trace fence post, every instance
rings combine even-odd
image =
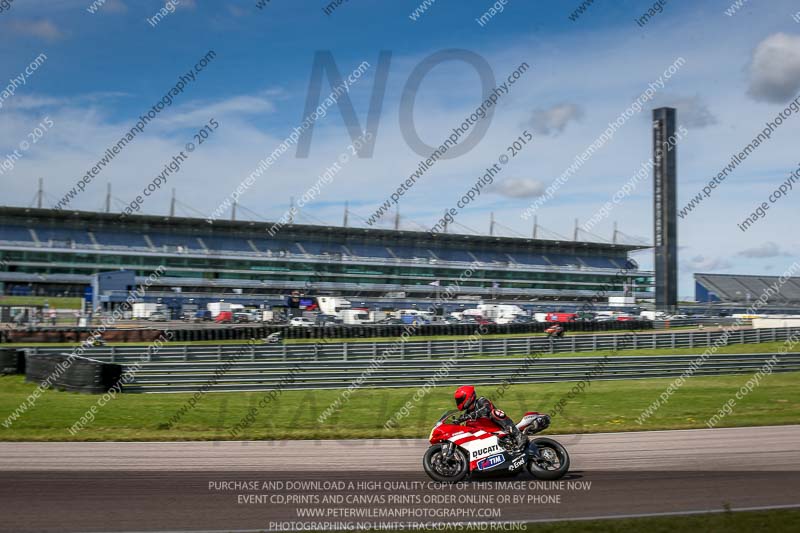
[[[285,361],[287,360],[287,346],[286,344],[282,344],[281,348],[282,356],[282,360]]]
[[[377,347],[377,342],[373,342],[372,345],[372,358],[376,360],[378,352]]]
[[[761,343],[762,342],[761,337],[761,328],[756,328],[756,341],[757,343]]]
[[[342,355],[343,361],[347,361],[348,359],[348,343],[344,342],[346,343],[342,343]]]
[[[694,332],[689,332],[689,346],[690,348],[694,348],[695,347],[694,340]]]
[[[638,345],[638,341],[637,336],[634,332],[633,337],[633,348],[634,350],[637,349]]]
[[[183,348],[183,361],[188,361],[188,345],[184,345]],[[150,356],[148,356],[148,359],[150,359]]]
[[[429,340],[427,342],[427,355],[428,359],[431,359],[432,357],[432,342],[433,341]]]
[[[675,335],[676,335],[673,331],[671,334],[670,332],[671,340],[671,348],[674,349],[676,345],[676,340]]]
[[[222,361],[222,347],[223,346],[219,345],[217,347],[217,353],[218,361]]]
[[[503,356],[507,356],[506,357],[509,355],[508,350],[508,338],[504,338],[503,341]]]
[[[531,337],[527,337],[526,340],[526,349],[527,355],[530,355],[531,353],[531,347],[532,341]]]
[[[740,343],[743,344],[745,343],[744,332],[744,330],[741,330],[739,331],[740,335]]]
[[[597,335],[593,334],[592,337],[592,351],[597,351]]]
[[[711,334],[710,329],[708,332],[707,330],[707,335],[706,346],[711,346]]]
[[[111,353],[110,352],[111,359],[111,363],[115,363],[116,362],[115,358],[116,352],[116,347],[112,346],[110,347]]]
[[[573,353],[577,351],[576,342],[577,341],[577,337],[573,335],[572,337],[571,335],[571,350]]]

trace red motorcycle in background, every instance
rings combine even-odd
[[[545,333],[546,333],[548,338],[556,337],[559,338],[563,337],[565,331],[563,327],[557,324],[555,324],[545,329]]]
[[[423,457],[423,467],[428,476],[435,481],[453,483],[460,481],[474,474],[495,473],[518,474],[524,469],[539,480],[558,480],[568,472],[570,461],[567,451],[559,442],[549,438],[541,437],[530,440],[523,450],[517,452],[512,444],[507,442],[505,431],[487,417],[468,421],[462,426],[454,417],[459,411],[452,410],[445,413],[433,427],[429,439],[431,445]],[[526,436],[540,431],[539,425],[532,423],[539,417],[548,416],[535,412],[527,412],[517,426]]]

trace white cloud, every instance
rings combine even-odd
[[[771,258],[790,255],[788,252],[782,251],[780,246],[776,242],[768,241],[760,245],[750,248],[745,249],[737,253],[737,255],[750,258]]]
[[[750,66],[750,80],[748,94],[756,100],[777,103],[784,103],[794,97],[800,90],[800,36],[781,33],[777,33],[766,38],[755,48]]]
[[[689,129],[696,129],[703,128],[714,125],[718,123],[717,117],[713,114],[704,98],[699,95],[688,96],[684,96],[664,94],[665,95],[657,95],[653,100],[652,108],[656,108],[666,106],[676,108],[677,112],[677,122]],[[649,114],[644,114],[645,118],[649,121],[651,118]]]
[[[545,185],[542,181],[526,178],[510,178],[500,181],[496,181],[487,191],[493,193],[512,198],[527,198],[541,195],[545,189]]]
[[[697,255],[683,262],[684,269],[694,272],[714,272],[722,270],[728,270],[732,268],[733,264],[728,259],[721,257],[713,257],[702,255]]]
[[[10,26],[13,31],[18,34],[37,37],[45,40],[52,41],[59,39],[63,36],[62,32],[49,20],[17,20],[12,22]]]
[[[556,136],[563,132],[569,123],[580,119],[585,114],[579,105],[566,103],[562,103],[546,109],[537,109],[533,111],[532,116],[528,123],[532,127],[536,133],[543,135],[549,135]]]
[[[103,7],[103,12],[119,14],[127,12],[128,10],[127,6],[120,0],[108,0]]]

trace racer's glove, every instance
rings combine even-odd
[[[472,414],[466,413],[457,418],[457,422],[460,423],[466,422],[466,421],[474,419]]]

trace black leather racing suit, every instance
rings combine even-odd
[[[458,418],[459,422],[463,422],[467,420],[474,420],[485,417],[488,418],[500,426],[507,434],[516,447],[522,447],[526,441],[525,437],[510,418],[501,410],[495,408],[491,401],[484,397],[479,397],[472,406],[464,410],[463,414]]]

